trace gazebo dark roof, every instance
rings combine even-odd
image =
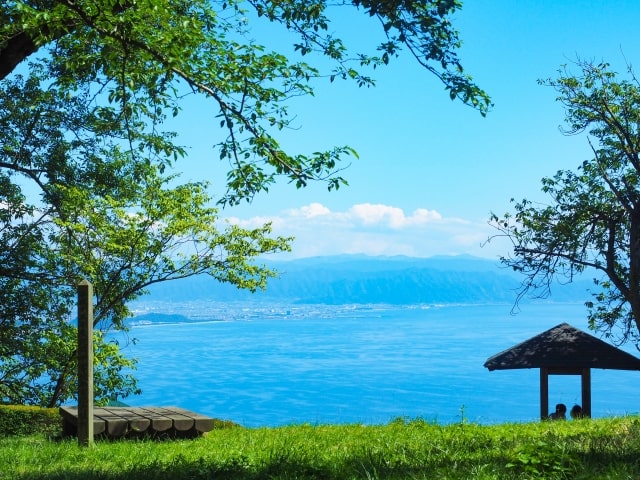
[[[487,359],[484,366],[491,371],[496,370],[553,367],[614,369],[619,370],[640,370],[640,359],[613,346],[566,323],[563,323]]]

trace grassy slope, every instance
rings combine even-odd
[[[191,479],[219,478],[232,479],[437,479],[568,478],[576,479],[619,478],[640,478],[640,417],[485,426],[464,423],[446,426],[433,425],[418,420],[407,422],[399,421],[381,426],[339,425],[298,425],[285,427],[253,429],[238,428],[215,430],[198,440],[164,441],[100,441],[91,449],[80,449],[74,440],[51,441],[41,436],[0,438],[0,478],[45,479],[146,479],[150,478]]]

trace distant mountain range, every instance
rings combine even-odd
[[[279,272],[279,277],[271,279],[266,290],[252,294],[229,285],[219,283],[207,276],[197,276],[186,279],[154,285],[144,300],[168,300],[179,302],[203,300],[226,301],[266,301],[309,304],[363,304],[374,303],[397,304],[513,303],[522,277],[502,267],[495,261],[468,256],[414,258],[401,256],[387,257],[372,257],[360,255],[342,255],[338,256],[306,258],[288,261],[270,261],[265,263]],[[593,284],[589,278],[566,285],[556,285],[549,300],[560,302],[588,300],[589,295],[586,290]]]

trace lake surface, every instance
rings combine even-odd
[[[135,311],[185,315],[192,322],[134,325],[128,335],[138,341],[125,347],[126,354],[140,359],[136,374],[144,394],[124,400],[130,405],[179,406],[251,427],[307,423],[386,423],[397,417],[420,418],[445,424],[465,420],[481,423],[536,421],[539,414],[539,369],[489,372],[483,365],[487,358],[564,321],[586,331],[586,311],[582,304],[525,304],[517,315],[510,315],[511,305],[406,306],[272,306],[251,306],[201,302],[184,304],[138,304]],[[592,409],[594,417],[640,412],[640,372],[592,370]],[[549,403],[580,404],[580,380],[578,376],[551,376]]]

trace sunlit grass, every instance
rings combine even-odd
[[[149,440],[98,441],[93,448],[79,448],[75,439],[56,441],[41,436],[4,438],[0,440],[0,478],[45,479],[210,479],[447,479],[569,478],[573,479],[640,478],[640,417],[626,417],[609,419],[482,426],[466,423],[443,426],[418,420],[399,420],[380,426],[346,425],[297,425],[275,428],[236,428],[215,430],[196,440],[153,441]]]

